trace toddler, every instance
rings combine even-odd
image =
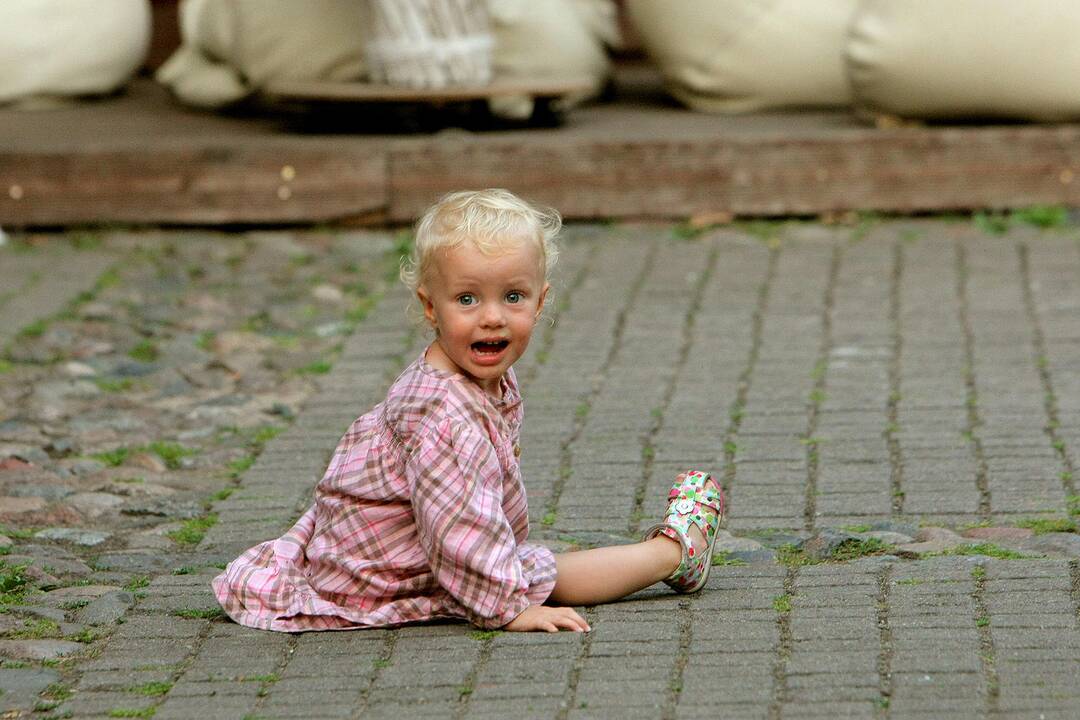
[[[722,491],[706,472],[680,474],[669,494],[670,505],[663,521],[649,529],[640,543],[557,554],[528,542],[528,511],[518,460],[522,404],[512,365],[525,351],[549,292],[548,275],[557,255],[554,239],[562,223],[557,212],[536,208],[504,190],[451,193],[429,209],[417,225],[414,249],[401,274],[434,331],[434,341],[394,382],[384,400],[352,424],[337,447],[308,510],[283,537],[249,548],[212,582],[216,597],[230,617],[241,624],[270,630],[297,631],[397,625],[436,618],[464,618],[478,627],[522,631],[590,630],[585,620],[571,607],[612,601],[662,580],[681,592],[693,592],[705,585],[724,504]]]

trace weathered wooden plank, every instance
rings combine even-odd
[[[136,148],[65,151],[0,151],[0,223],[18,226],[116,222],[193,224],[317,222],[357,218],[380,212],[387,204],[387,153],[369,146],[347,148],[295,139],[288,142],[271,141],[259,144],[208,142],[162,143],[159,147],[147,142]]]
[[[891,212],[934,211],[1047,204],[1080,205],[1080,125],[1049,126],[870,129],[825,129],[814,135],[783,136],[700,137],[675,140],[652,137],[612,140],[578,137],[569,143],[555,135],[523,144],[506,138],[398,143],[393,150],[389,218],[408,221],[441,193],[466,187],[503,186],[559,208],[568,217],[683,217],[701,212],[724,211],[739,215],[780,215],[863,209]]]

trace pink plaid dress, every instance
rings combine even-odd
[[[443,617],[463,618],[482,628],[502,627],[530,605],[543,603],[554,587],[556,570],[551,550],[526,543],[529,529],[526,498],[517,457],[523,406],[512,369],[502,380],[503,398],[497,402],[464,376],[431,367],[422,355],[397,378],[384,401],[354,422],[341,440],[315,493],[314,503],[283,537],[256,545],[235,560],[211,582],[218,601],[229,616],[242,625],[280,631],[322,630],[391,625]]]

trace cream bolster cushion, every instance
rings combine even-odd
[[[1069,0],[863,0],[851,29],[846,60],[856,104],[868,110],[910,117],[942,118],[957,117],[998,117],[1043,120],[1062,120],[1080,117],[1080,2]]]
[[[180,7],[182,46],[157,73],[157,80],[170,88],[183,103],[204,107],[219,107],[238,101],[274,80],[360,80],[365,74],[363,46],[366,23],[365,2],[357,0],[182,0]],[[496,78],[526,78],[535,76],[584,75],[595,78],[598,89],[610,70],[602,39],[616,32],[616,13],[612,0],[488,0],[495,40],[494,67]],[[495,110],[503,115],[518,116],[531,114],[530,98],[504,98]]]
[[[182,46],[158,71],[156,80],[169,87],[182,102],[201,107],[220,107],[240,100],[266,84],[278,80],[358,80],[364,73],[362,33],[365,23],[364,3],[356,0],[183,0],[179,7]]]
[[[774,108],[844,106],[851,101],[842,61],[847,31],[858,0],[627,0],[630,17],[646,51],[658,65],[672,95],[696,110],[725,113],[748,112]]]
[[[1,0],[0,5],[0,103],[37,95],[72,96],[109,93],[124,85],[145,61],[151,35],[151,12],[149,0]]]
[[[569,107],[597,94],[610,72],[610,63],[604,44],[618,43],[617,12],[612,0],[488,0],[495,45],[493,61],[495,77],[499,79],[527,79],[537,77],[587,76],[595,81],[594,91],[563,98],[560,106]],[[512,118],[528,118],[532,113],[533,103],[530,97],[494,97],[489,104],[496,115]]]

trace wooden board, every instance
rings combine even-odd
[[[700,213],[721,212],[745,216],[811,215],[846,210],[872,210],[901,213],[1020,207],[1036,204],[1080,205],[1080,125],[1056,126],[872,129],[820,132],[813,136],[703,137],[680,139],[650,137],[598,139],[568,143],[556,137],[524,143],[480,137],[468,143],[423,142],[393,149],[389,217],[402,220],[413,218],[442,193],[465,187],[502,186],[558,208],[568,217],[607,218],[628,217],[683,218]]]
[[[497,80],[483,86],[458,86],[442,88],[420,89],[370,83],[354,82],[282,81],[269,84],[262,92],[273,99],[299,101],[385,103],[394,102],[437,103],[467,101],[510,95],[528,95],[538,98],[552,98],[574,93],[587,92],[595,88],[595,82],[587,77],[574,78],[516,80]]]
[[[269,224],[322,222],[369,217],[379,219],[387,205],[385,153],[328,148],[292,147],[270,144],[255,146],[204,145],[200,147],[115,150],[88,148],[80,152],[16,154],[0,152],[0,225],[62,225],[92,223],[179,224]]]
[[[741,216],[825,213],[853,209],[903,213],[1058,204],[1080,207],[1080,124],[872,128],[841,112],[718,117],[689,113],[650,95],[588,106],[570,112],[563,128],[490,132],[460,131],[399,135],[301,134],[284,130],[275,116],[228,116],[179,108],[160,87],[140,80],[123,96],[49,112],[22,112],[0,108],[0,227],[97,223],[186,224],[357,222],[409,222],[443,192],[470,187],[504,186],[559,209],[568,218],[683,218],[696,213],[723,212]]]

